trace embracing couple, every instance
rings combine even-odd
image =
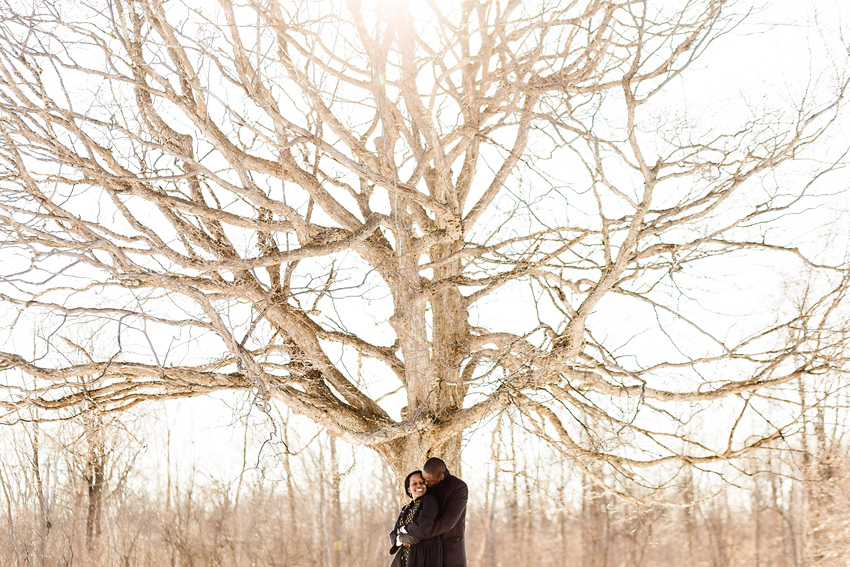
[[[438,458],[429,458],[420,470],[414,471],[407,475],[404,482],[405,491],[412,500],[402,510],[390,535],[391,545],[390,553],[395,554],[390,567],[467,567],[464,536],[468,489],[463,481],[450,474],[444,462]]]

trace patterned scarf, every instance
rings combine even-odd
[[[404,526],[405,526],[412,522],[415,515],[420,507],[422,499],[421,498],[411,502],[404,507],[401,512],[398,525],[396,528],[397,530]],[[401,562],[402,566],[407,567],[408,561],[410,546],[402,546],[399,552],[401,555]]]

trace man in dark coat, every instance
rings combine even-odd
[[[465,482],[450,474],[445,464],[441,459],[433,457],[427,460],[422,469],[422,475],[428,488],[428,493],[435,495],[439,504],[439,513],[427,537],[441,536],[443,550],[443,567],[467,567],[465,547],[465,519],[468,497],[468,488]]]

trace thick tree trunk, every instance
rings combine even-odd
[[[399,482],[399,494],[404,497],[404,491],[402,483],[408,473],[415,470],[420,470],[427,459],[431,457],[438,457],[445,461],[450,472],[455,476],[462,477],[461,454],[461,445],[462,439],[460,435],[454,437],[445,442],[435,443],[430,436],[419,434],[413,434],[390,443],[374,446],[375,450],[381,455]]]
[[[456,287],[450,287],[427,296],[422,292],[420,278],[416,275],[403,282],[395,281],[393,286],[395,311],[390,321],[399,339],[399,347],[404,359],[405,373],[404,377],[408,406],[402,410],[402,420],[426,414],[437,423],[460,410],[469,387],[461,376],[463,357],[469,352],[470,332],[462,296]],[[435,456],[444,460],[453,476],[461,476],[461,435],[445,438],[438,437],[432,432],[415,432],[407,436],[375,447],[398,478],[403,479],[409,472],[420,469],[429,457]],[[396,280],[401,280],[408,274],[418,274],[418,258],[411,256],[398,258],[399,268]],[[461,274],[460,262],[451,262],[434,270],[433,281],[437,282]],[[456,245],[434,246],[429,251],[432,261],[448,256],[458,249]],[[413,239],[401,229],[396,234],[400,251]],[[428,307],[430,307],[430,325],[428,319]]]

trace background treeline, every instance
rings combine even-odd
[[[371,453],[357,451],[284,415],[265,422],[274,434],[257,436],[256,422],[234,420],[229,429],[240,442],[227,448],[214,435],[189,452],[177,432],[151,415],[112,417],[94,413],[61,422],[22,421],[2,427],[0,566],[262,566],[323,567],[388,565],[387,535],[401,502],[397,481]],[[514,566],[593,567],[676,565],[797,567],[846,565],[850,543],[850,460],[838,412],[814,409],[795,434],[733,463],[707,466],[695,464],[627,473],[603,463],[577,463],[532,436],[509,413],[469,435],[462,474],[472,488],[468,523],[470,567]]]

